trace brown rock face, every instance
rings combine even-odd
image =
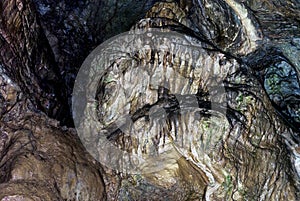
[[[17,86],[13,84],[6,76],[0,77],[1,92],[2,99],[1,104],[2,108],[1,112],[0,133],[1,138],[0,149],[0,201],[17,200],[101,200],[105,200],[106,196],[104,183],[101,174],[101,166],[92,159],[81,145],[74,129],[61,128],[56,120],[49,119],[46,115],[39,113],[30,111],[33,107]]]
[[[300,200],[300,165],[299,136],[297,129],[299,98],[297,89],[283,96],[286,101],[275,97],[283,91],[270,84],[279,82],[268,75],[279,75],[278,67],[285,72],[288,66],[294,82],[299,84],[299,60],[287,49],[290,37],[299,35],[299,4],[296,0],[280,1],[200,0],[174,1],[170,0],[158,2],[150,0],[138,1],[89,1],[3,0],[0,4],[0,161],[0,201],[17,201],[68,200],[72,201],[141,200]],[[85,62],[78,75],[73,94],[73,106],[76,129],[61,126],[60,122],[70,125],[69,103],[74,80],[80,65],[87,54],[102,41],[127,29],[131,31],[102,44]],[[287,113],[280,113],[278,106],[283,106],[295,116],[291,120]],[[296,48],[296,39],[290,45]]]
[[[63,130],[55,125],[56,122],[51,122],[45,116],[36,114],[27,114],[19,125],[8,123],[1,123],[2,132],[7,134],[7,138],[1,150],[1,181],[0,196],[1,200],[101,200],[105,199],[105,189],[99,165],[93,162],[93,161],[80,145],[74,131],[70,130]]]

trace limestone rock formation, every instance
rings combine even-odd
[[[247,0],[193,0],[95,1],[3,0],[0,4],[1,17],[0,28],[0,200],[162,200],[300,200],[299,101],[299,80],[300,70],[299,52],[300,24],[299,20],[300,4],[297,0],[273,0],[269,1]],[[90,71],[79,69],[83,61],[96,46],[113,36],[126,31],[130,32],[105,43],[101,50],[85,61]],[[71,101],[73,85],[78,72],[73,99],[73,114],[76,128],[72,128]],[[111,152],[104,149],[107,144]],[[87,96],[94,91],[93,97]]]

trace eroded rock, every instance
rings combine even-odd
[[[91,159],[81,146],[74,131],[70,130],[62,130],[55,121],[47,119],[44,115],[31,113],[31,114],[24,115],[24,119],[17,125],[11,122],[7,122],[1,123],[1,131],[8,134],[8,138],[5,142],[1,150],[1,188],[0,193],[2,200],[14,200],[7,197],[9,196],[23,196],[28,199],[37,200],[101,200],[105,198],[105,189],[101,173],[101,167]]]
[[[142,194],[148,194],[150,200],[174,199],[213,200],[232,199],[297,200],[297,177],[291,174],[292,170],[285,161],[289,160],[288,151],[283,149],[285,136],[294,134],[278,117],[263,87],[255,76],[255,69],[215,45],[188,34],[180,36],[170,30],[186,30],[181,25],[185,23],[184,16],[180,10],[174,13],[166,11],[173,4],[169,4],[153,18],[141,20],[129,33],[109,42],[92,54],[94,57],[88,59],[86,64],[90,67],[83,70],[87,80],[86,88],[79,85],[79,92],[84,89],[88,101],[86,110],[80,115],[85,115],[78,127],[81,138],[93,156],[104,164],[121,172],[135,173],[139,177],[123,175],[119,199],[143,199]],[[166,194],[165,198],[158,198],[155,189]],[[108,143],[108,152],[103,148]],[[177,191],[184,197],[178,197]]]
[[[80,144],[79,140],[74,129],[60,128],[58,122],[49,118],[44,114],[32,111],[31,102],[22,95],[21,89],[5,76],[1,76],[0,84],[2,89],[1,96],[4,100],[2,108],[0,127],[1,132],[0,157],[0,197],[2,201],[9,200],[102,200],[106,198],[105,187],[102,177],[102,171],[101,166],[92,159]]]
[[[114,160],[120,163],[115,167],[106,167],[106,163],[100,164],[85,151],[74,129],[59,126],[58,122],[41,113],[37,108],[55,114],[61,100],[56,102],[61,95],[51,83],[58,80],[61,74],[67,87],[63,93],[69,94],[79,65],[90,49],[103,40],[131,26],[131,20],[138,20],[131,13],[129,18],[124,18],[132,8],[139,8],[137,13],[143,13],[142,3],[149,7],[156,1],[146,1],[124,6],[115,1],[75,2],[70,3],[63,1],[54,4],[46,0],[34,0],[39,16],[30,0],[12,2],[7,0],[2,3],[6,9],[2,16],[8,23],[0,27],[2,61],[13,80],[0,76],[0,200],[194,200],[299,200],[299,146],[296,139],[298,134],[283,122],[269,100],[282,105],[287,102],[275,98],[284,91],[283,99],[295,95],[289,86],[297,86],[299,69],[296,53],[290,51],[289,47],[297,48],[297,40],[289,40],[290,34],[297,35],[299,31],[298,3],[294,0],[284,1],[169,1],[158,3],[146,14],[146,18],[139,21],[132,30],[141,33],[157,27],[164,33],[175,31],[185,35],[176,41],[141,36],[138,44],[129,39],[109,46],[123,51],[105,55],[105,62],[96,59],[95,64],[104,66],[106,72],[91,90],[96,90],[98,95],[92,98],[101,127],[83,127],[90,140],[90,150],[102,154],[100,135],[116,148],[137,156],[147,162],[130,165],[131,158],[112,152],[100,157],[105,160]],[[269,59],[275,61],[276,66],[263,66],[263,60],[247,55],[262,47],[265,51],[270,46],[281,48],[285,55],[283,61],[277,62],[278,55],[265,54]],[[292,83],[288,79],[282,88],[280,79],[268,79],[280,71],[293,76]],[[125,45],[139,45],[138,51],[128,53]],[[82,94],[80,104],[92,100]],[[78,119],[89,124],[89,114]],[[284,61],[292,66],[291,70],[286,71]],[[109,12],[99,12],[98,5],[104,10],[109,7]],[[42,56],[50,51],[54,51],[51,57]],[[36,41],[45,41],[45,47],[40,46]],[[257,60],[257,66],[251,65],[251,59]],[[28,55],[18,55],[25,49]],[[293,110],[294,117],[298,118],[297,110]],[[264,79],[273,83],[264,85]],[[29,29],[26,19],[34,29]],[[135,168],[134,174],[130,174],[131,168]],[[40,78],[47,82],[41,85]],[[42,107],[35,107],[39,101]],[[295,72],[292,64],[298,68]],[[33,92],[33,100],[29,95]]]

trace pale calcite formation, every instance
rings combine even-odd
[[[108,200],[276,200],[296,200],[297,184],[290,170],[289,155],[282,144],[287,143],[293,154],[290,159],[298,172],[299,166],[299,146],[290,140],[293,134],[278,118],[261,86],[251,74],[251,70],[235,59],[235,55],[248,53],[254,50],[260,33],[255,31],[247,13],[240,1],[226,0],[229,5],[224,7],[233,9],[240,21],[238,25],[229,26],[228,29],[238,30],[232,38],[225,32],[227,44],[219,44],[212,38],[216,45],[203,43],[192,37],[173,37],[173,42],[170,38],[158,37],[150,34],[137,40],[129,37],[117,42],[113,41],[102,55],[93,62],[95,73],[100,64],[106,71],[101,76],[102,80],[91,86],[92,90],[102,87],[96,101],[98,127],[86,127],[85,134],[96,134],[85,138],[98,143],[95,150],[105,160],[115,159],[119,164],[112,168],[105,168],[105,174],[99,163],[85,152],[73,129],[61,128],[57,122],[34,110],[29,101],[25,99],[15,85],[6,85],[0,80],[1,89],[0,102],[1,133],[0,150],[0,201],[27,200],[105,200],[108,193]],[[168,25],[191,25],[191,20],[185,13],[191,8],[189,3],[180,8],[174,3],[162,3],[154,6],[147,16],[153,18],[141,20],[134,29],[166,26],[160,30],[168,33]],[[121,153],[101,153],[101,134],[119,150],[126,150],[133,159]],[[204,10],[211,15],[214,6],[212,1],[201,1],[206,3]],[[91,104],[95,113],[94,97],[88,97]],[[91,122],[88,108],[85,123]],[[234,53],[230,56],[221,51],[225,49]],[[18,9],[22,10],[22,1],[17,1]],[[238,31],[240,31],[242,41],[238,41]],[[125,173],[133,170],[136,174],[131,175]],[[137,47],[138,51],[131,51],[130,47]],[[117,126],[122,129],[112,133]],[[140,33],[145,30],[135,30]]]
[[[86,109],[82,128],[87,135],[81,136],[85,144],[102,163],[122,173],[134,173],[134,176],[125,176],[121,184],[119,197],[124,197],[127,191],[128,201],[132,198],[144,200],[138,193],[149,193],[149,200],[159,200],[153,189],[159,188],[158,192],[168,192],[165,198],[171,199],[212,200],[296,200],[296,189],[292,180],[287,181],[289,166],[285,161],[289,154],[278,147],[282,140],[283,133],[292,133],[278,118],[260,84],[251,74],[251,69],[237,60],[192,37],[179,35],[163,27],[159,32],[150,26],[177,24],[166,19],[142,19],[131,32],[107,43],[104,49],[93,59],[88,90],[93,91],[98,87],[96,102],[91,98]],[[97,126],[89,126],[93,121]],[[143,184],[150,188],[142,188]],[[181,197],[175,193],[180,191]],[[107,155],[101,153],[108,151]]]

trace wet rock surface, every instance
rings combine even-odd
[[[64,101],[65,97],[65,94],[63,90],[64,84],[57,65],[55,64],[54,55],[46,39],[33,4],[31,1],[3,1],[0,3],[1,9],[1,37],[0,41],[1,47],[0,51],[1,55],[1,64],[2,72],[9,76],[11,80],[21,87],[25,94],[30,95],[32,101],[36,108],[44,112],[50,117],[62,120],[67,117],[62,117],[62,113],[66,105]]]
[[[101,166],[92,159],[80,144],[79,140],[74,129],[63,128],[59,127],[59,122],[51,119],[44,114],[37,112],[31,111],[32,107],[31,103],[25,97],[17,86],[11,84],[8,78],[1,77],[1,87],[11,94],[0,93],[5,100],[2,110],[0,127],[1,131],[0,160],[0,199],[3,200],[102,200],[106,198],[105,188],[101,173]]]
[[[60,69],[61,77],[65,84],[64,91],[67,97],[64,101],[68,100],[68,104],[71,105],[71,97],[75,78],[80,67],[87,55],[98,45],[102,42],[115,35],[128,30],[135,22],[141,18],[144,14],[153,4],[155,0],[115,1],[106,1],[100,0],[92,1],[88,0],[74,1],[57,0],[53,1],[45,0],[34,0],[34,2],[39,18],[47,39],[51,47],[55,57],[55,60]],[[69,113],[71,108],[68,105]]]
[[[6,0],[0,3],[2,9],[0,35],[1,66],[0,87],[0,200],[241,200],[298,200],[300,187],[299,114],[299,4],[296,0],[280,1],[201,1],[166,1],[155,4],[156,1],[119,2],[115,1],[80,1],[76,2],[37,0],[14,1]],[[97,63],[106,67],[106,73],[99,82],[96,100],[100,130],[97,134],[86,127],[85,133],[96,134],[90,138],[97,143],[101,134],[117,147],[144,158],[147,162],[140,166],[137,173],[129,174],[99,163],[84,148],[75,129],[64,127],[59,124],[71,125],[69,117],[70,97],[77,72],[83,60],[93,48],[111,36],[130,29],[131,33],[159,28],[165,33],[175,31],[184,35],[187,42],[177,41],[175,48],[171,41],[152,43],[156,48],[141,48],[149,44],[145,36],[140,39],[141,50],[131,54],[123,54],[117,59],[108,58],[108,62]],[[112,154],[103,156],[108,160],[116,159],[129,166],[128,158]],[[123,126],[122,115],[129,115],[132,124]],[[109,46],[112,48],[126,44],[128,40]],[[90,116],[83,116],[82,120],[87,123]],[[144,74],[138,74],[142,65]],[[165,51],[157,50],[157,46],[161,46]],[[171,55],[165,53],[173,51],[177,54]],[[98,150],[92,143],[90,149]],[[117,129],[115,122],[123,129]],[[220,92],[220,84],[224,90]]]

